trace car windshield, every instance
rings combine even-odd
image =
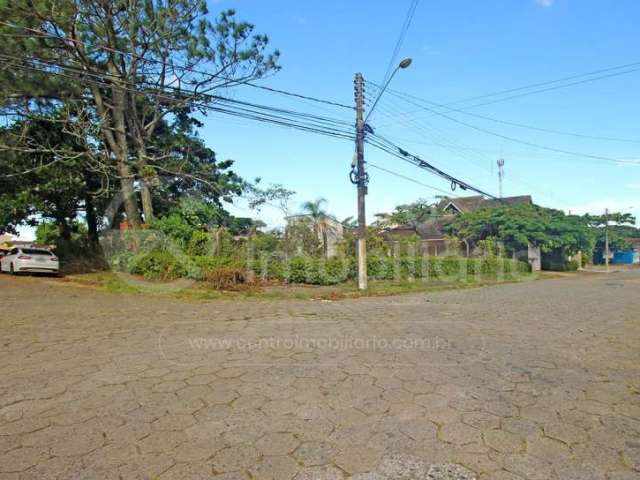
[[[50,251],[39,249],[23,249],[21,250],[23,254],[32,255],[42,255],[49,256],[53,255]]]

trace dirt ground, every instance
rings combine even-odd
[[[165,298],[101,293],[56,279],[0,276],[0,479],[195,479],[352,480],[494,479],[623,480],[640,479],[640,270],[610,274],[581,275],[473,289],[337,301],[182,301]]]

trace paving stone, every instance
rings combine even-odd
[[[337,453],[335,449],[329,442],[316,442],[306,442],[300,445],[293,453],[293,455],[299,463],[305,466],[320,466],[330,464]]]
[[[189,463],[182,463],[174,465],[158,477],[159,480],[208,480],[212,478],[212,469],[210,465],[206,463],[201,463],[191,462]]]
[[[260,457],[259,453],[253,446],[247,445],[237,445],[239,446],[228,447],[221,450],[213,457],[212,462],[215,471],[221,473],[250,469]]]
[[[518,436],[500,429],[495,429],[491,430],[488,430],[483,433],[483,437],[486,444],[491,448],[503,453],[516,453],[524,450],[524,441]]]
[[[501,417],[487,412],[475,411],[477,412],[470,412],[462,414],[462,422],[475,428],[482,430],[495,429],[499,428],[500,424]]]
[[[544,460],[527,454],[512,454],[505,457],[504,462],[504,468],[508,471],[529,480],[548,480],[554,477],[553,470],[550,464]]]
[[[439,438],[448,443],[451,443],[455,445],[463,445],[473,443],[481,443],[481,434],[479,430],[459,422],[446,424],[440,429]]]
[[[289,480],[293,479],[299,469],[298,465],[290,456],[264,456],[259,462],[249,469],[252,479],[259,480]]]
[[[291,433],[270,433],[259,439],[254,446],[264,455],[270,456],[279,455],[286,455],[292,452],[300,443]]]
[[[196,423],[195,418],[191,415],[184,414],[180,415],[177,414],[173,415],[166,415],[157,419],[151,423],[151,428],[154,430],[168,430],[179,431],[184,430]]]
[[[47,455],[42,450],[31,447],[24,447],[15,449],[0,455],[0,471],[5,473],[22,472],[35,465],[39,462],[46,459]]]
[[[345,478],[343,471],[331,465],[323,465],[325,466],[313,467],[305,467],[299,470],[293,480],[344,480]]]
[[[100,447],[104,442],[104,438],[102,432],[94,431],[87,432],[81,431],[76,431],[63,441],[59,441],[51,445],[51,454],[55,456],[67,457],[84,455]]]
[[[640,382],[638,378],[640,324],[632,321],[640,306],[635,286],[640,280],[640,271],[599,277],[575,277],[452,292],[422,293],[386,298],[365,298],[335,302],[281,301],[188,302],[160,297],[115,297],[51,280],[0,277],[0,302],[13,305],[14,316],[0,320],[0,332],[5,340],[0,356],[0,480],[217,478],[224,480],[254,480],[259,477],[310,480],[388,480],[382,473],[387,456],[405,456],[395,465],[408,471],[409,457],[430,469],[419,480],[435,475],[434,465],[440,467],[440,474],[468,475],[471,470],[482,480],[627,480],[639,478],[640,424]],[[451,338],[452,347],[442,352],[327,351],[303,349],[210,352],[197,363],[184,356],[184,344],[159,356],[156,333],[168,328],[174,336],[204,337],[221,334],[259,338],[284,332],[288,335],[325,335],[390,338],[408,335]],[[48,299],[46,313],[31,301],[34,286]],[[604,284],[618,278],[622,286],[613,290]],[[476,338],[486,339],[478,356]],[[190,319],[207,321],[189,325]],[[25,469],[20,473],[1,470]]]
[[[382,460],[377,468],[376,472],[380,474],[383,478],[390,478],[396,480],[417,480],[427,478],[432,465],[424,461],[417,457],[410,456],[405,454],[394,454],[396,455],[385,456]]]
[[[352,474],[357,473],[372,471],[378,463],[381,457],[381,452],[362,446],[355,445],[353,446],[344,448],[339,452],[335,458],[335,465],[347,472]]]

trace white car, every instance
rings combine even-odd
[[[46,273],[59,274],[59,259],[51,252],[44,249],[16,247],[12,249],[0,259],[0,271],[13,274],[20,273]]]

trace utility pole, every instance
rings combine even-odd
[[[356,130],[356,152],[355,165],[352,165],[352,182],[357,184],[358,226],[358,288],[361,290],[367,290],[367,259],[366,240],[367,234],[365,212],[365,197],[367,193],[367,175],[365,170],[364,157],[364,137],[365,133],[364,110],[364,79],[361,73],[357,73],[355,77]],[[354,174],[353,167],[355,167],[355,176]]]
[[[501,158],[497,160],[498,169],[499,183],[499,197],[502,198],[503,196],[503,186],[504,168],[505,161]]]
[[[609,271],[609,248],[608,227],[608,209],[605,209],[605,262],[606,270]]]

